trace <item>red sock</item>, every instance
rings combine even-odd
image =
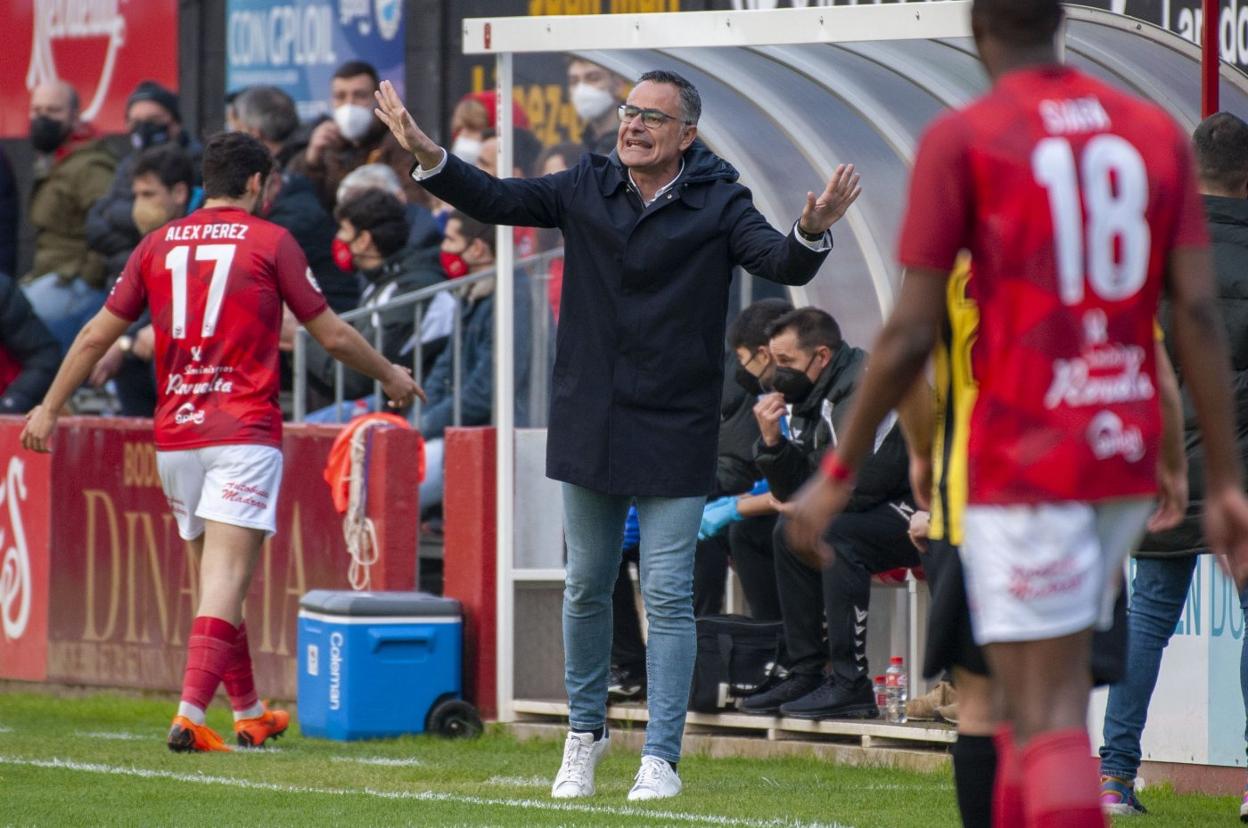
[[[193,621],[188,643],[188,654],[181,699],[201,709],[207,708],[231,659],[237,632],[234,626],[221,619],[208,616],[197,616]]]
[[[255,687],[245,623],[243,621],[238,627],[229,663],[222,676],[223,682],[233,710],[238,711],[246,710],[257,704],[258,698]]]
[[[1100,805],[1098,770],[1092,755],[1088,734],[1082,727],[1041,734],[1033,738],[1022,752],[1021,761],[1025,790],[1026,828],[1104,828],[1106,822]]]
[[[993,797],[993,828],[1021,828],[1024,824],[1023,776],[1019,753],[1015,745],[1011,728],[1007,725],[1001,727],[993,737],[997,752],[997,767]]]

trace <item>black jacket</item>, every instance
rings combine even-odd
[[[789,421],[790,436],[774,447],[767,446],[760,437],[755,446],[755,461],[768,481],[771,493],[779,500],[787,502],[817,469],[824,453],[836,445],[867,359],[866,352],[843,343],[804,401],[792,406]],[[863,461],[846,512],[865,511],[881,503],[906,496],[909,492],[907,451],[899,426],[894,422],[877,448]]]
[[[721,401],[721,415],[718,448],[716,482],[712,496],[738,495],[748,492],[763,477],[754,460],[754,446],[760,435],[753,409],[758,398],[748,393],[732,378],[731,373],[739,363],[734,355],[729,354],[725,367],[727,376]]]
[[[88,247],[104,257],[107,283],[111,285],[121,271],[141,237],[132,217],[133,197],[132,186],[133,172],[141,152],[133,151],[118,163],[112,186],[108,193],[96,200],[88,212],[85,224],[85,231]],[[195,185],[200,183],[203,147],[182,132],[179,141],[191,156]]]
[[[302,249],[310,267],[330,307],[341,314],[358,306],[361,295],[360,285],[354,274],[345,272],[338,268],[333,259],[331,246],[338,227],[321,204],[313,185],[307,178],[296,173],[284,173],[281,187],[266,216],[268,220],[288,230]]]
[[[362,276],[367,285],[362,295],[360,308],[368,308],[384,304],[403,295],[442,282],[446,277],[440,267],[432,267],[427,256],[405,247],[386,261],[378,271]],[[352,324],[371,346],[379,325],[382,331],[381,352],[389,361],[398,364],[410,364],[410,359],[401,356],[401,349],[414,333],[414,310],[412,305],[388,311],[378,312],[353,320]],[[315,340],[308,343],[307,361],[309,379],[322,393],[333,394],[335,360]],[[374,380],[344,367],[344,400],[360,398],[372,393]]]
[[[1231,358],[1232,393],[1236,419],[1236,437],[1241,466],[1248,469],[1248,200],[1209,196],[1203,198],[1213,245],[1215,264],[1217,303],[1225,327]],[[1189,506],[1184,522],[1172,530],[1146,536],[1140,545],[1139,555],[1147,557],[1172,557],[1208,551],[1201,523],[1204,495],[1204,451],[1190,394],[1182,388],[1186,453],[1189,465]],[[1162,321],[1170,344],[1170,314],[1163,310]],[[1175,362],[1181,377],[1183,366]]]
[[[573,169],[540,178],[498,180],[450,155],[442,172],[421,182],[429,192],[486,223],[561,228],[565,241],[565,265],[549,423],[547,474],[551,478],[612,495],[679,497],[708,495],[714,487],[726,316],[733,270],[738,264],[756,275],[785,284],[800,285],[811,281],[825,257],[773,228],[756,208],[733,167],[696,141],[684,155],[684,170],[673,188],[646,208],[617,157],[585,154]]]
[[[23,414],[38,404],[49,388],[59,366],[61,355],[59,345],[36,315],[14,279],[0,272],[0,372],[7,374],[6,364],[20,366],[20,371],[5,387],[0,376],[0,414]]]
[[[17,277],[18,231],[20,219],[19,197],[16,179],[12,167],[6,154],[0,149],[0,273]]]

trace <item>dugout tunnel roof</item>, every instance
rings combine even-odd
[[[705,142],[741,170],[742,181],[752,189],[757,205],[777,227],[788,227],[800,211],[804,194],[829,176],[838,162],[854,162],[862,175],[864,192],[856,205],[834,230],[836,249],[812,284],[796,292],[793,300],[823,306],[837,318],[850,342],[868,345],[901,278],[894,256],[910,167],[923,128],[945,107],[962,105],[986,89],[987,80],[968,38],[711,48],[577,52],[631,79],[653,68],[672,68],[692,80],[704,98],[700,134]],[[1178,35],[1133,19],[1093,9],[1071,7],[1065,37],[1067,63],[1160,103],[1190,132],[1200,120],[1200,51]],[[1221,78],[1221,108],[1248,117],[1248,77],[1224,63]]]

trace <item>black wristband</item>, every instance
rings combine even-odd
[[[803,230],[799,222],[795,224],[795,230],[798,235],[805,240],[812,243],[816,243],[821,241],[824,239],[825,233],[821,233],[813,235],[808,233]]]

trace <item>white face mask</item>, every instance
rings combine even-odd
[[[570,94],[571,103],[582,120],[589,121],[596,120],[608,112],[616,102],[615,98],[608,90],[585,83],[579,83],[571,89]]]
[[[373,122],[373,111],[367,107],[351,104],[343,104],[333,110],[333,118],[343,136],[350,141],[356,141],[367,133]]]
[[[469,164],[475,164],[480,156],[483,145],[483,141],[460,134],[454,141],[451,148],[451,153],[465,162]]]

